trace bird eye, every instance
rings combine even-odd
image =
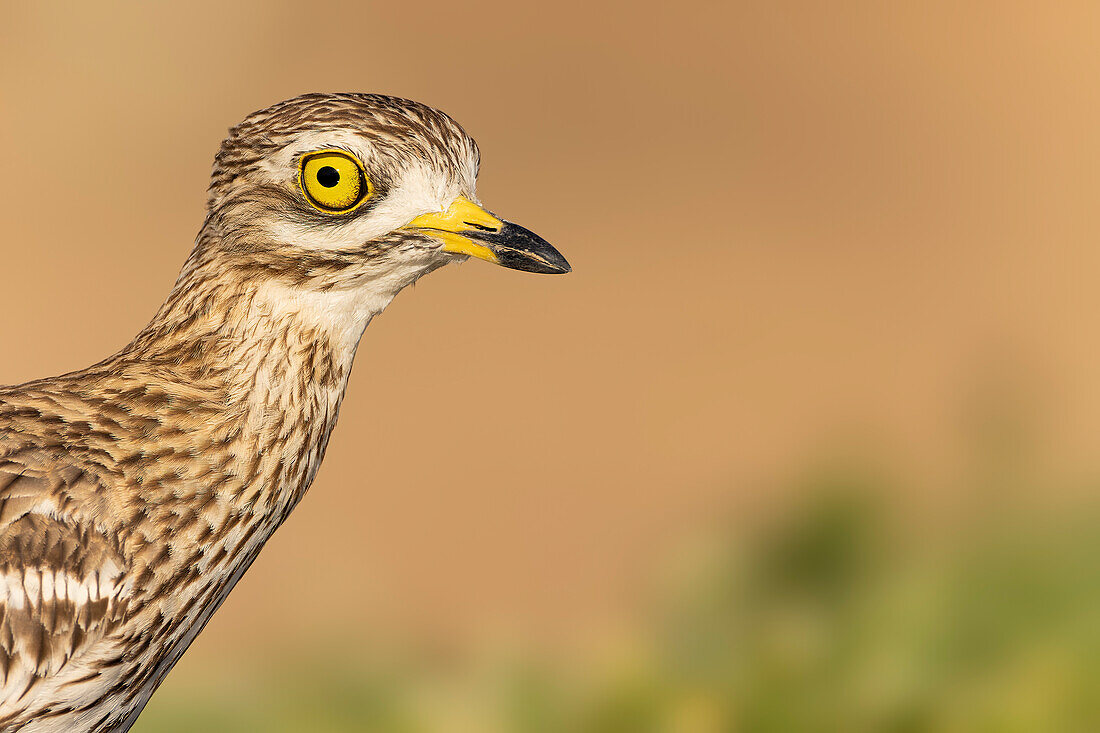
[[[360,161],[349,153],[329,149],[302,157],[299,179],[303,192],[314,207],[326,213],[343,213],[351,210],[368,198],[371,192],[371,186]]]

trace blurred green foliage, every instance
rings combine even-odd
[[[520,733],[726,733],[736,731],[881,731],[892,733],[927,731],[1088,731],[1100,729],[1100,537],[1096,513],[1041,519],[1022,511],[1012,518],[999,506],[980,507],[953,531],[926,533],[882,509],[873,498],[888,496],[892,487],[835,475],[816,482],[806,500],[760,530],[730,532],[677,576],[678,581],[656,598],[644,629],[629,652],[610,662],[479,664],[448,672],[393,657],[389,668],[377,671],[324,658],[291,666],[292,671],[251,681],[253,687],[164,685],[135,729],[140,733],[169,733],[199,730],[415,733],[421,731],[504,731]]]

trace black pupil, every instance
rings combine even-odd
[[[317,181],[323,186],[327,188],[331,188],[337,185],[340,180],[340,174],[334,167],[328,166],[324,166],[317,171]]]

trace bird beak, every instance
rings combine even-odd
[[[571,266],[555,248],[536,234],[520,226],[497,218],[467,198],[461,196],[454,200],[446,211],[426,214],[416,217],[405,228],[430,236],[442,242],[444,251],[478,258],[513,269],[544,274],[558,274],[571,272]]]

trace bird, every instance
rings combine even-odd
[[[572,269],[561,253],[540,236],[483,208],[475,192],[481,154],[473,138],[447,114],[409,99],[366,93],[310,93],[258,110],[230,129],[215,158],[202,227],[170,293],[148,324],[121,350],[92,367],[0,389],[0,732],[9,733],[128,731],[158,687],[309,488],[328,447],[363,331],[402,289],[444,265],[475,258],[520,271],[559,275]]]

